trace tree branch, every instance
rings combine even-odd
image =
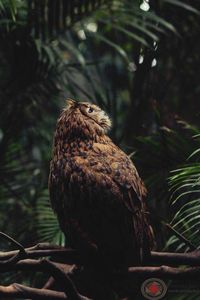
[[[151,254],[151,262],[153,262],[155,264],[175,265],[185,265],[196,266],[200,266],[200,250],[197,250],[192,252],[186,253],[179,253],[161,252],[156,252],[152,251]]]
[[[21,298],[42,299],[55,300],[64,299],[68,299],[64,292],[53,291],[45,289],[32,288],[22,285],[15,283],[8,286],[0,286],[0,297],[3,297],[3,299],[8,298]]]
[[[54,260],[62,260],[63,257],[65,263],[73,265],[74,264],[80,264],[82,260],[80,256],[77,251],[70,248],[66,248],[59,246],[55,245],[51,245],[47,243],[41,243],[29,248],[25,248],[26,258],[30,258],[30,259],[42,257],[50,257]],[[196,266],[200,265],[200,250],[196,250],[188,253],[178,253],[162,252],[158,252],[152,251],[151,254],[150,263],[156,264],[175,265],[185,265]],[[0,263],[10,259],[19,253],[19,250],[14,250],[16,251],[0,252]]]
[[[192,267],[183,269],[179,268],[175,268],[163,265],[164,266],[156,267],[129,267],[127,277],[130,278],[138,277],[136,278],[154,277],[172,279],[177,279],[175,280],[184,279],[189,279],[187,278],[198,280],[199,282],[200,276],[200,267]],[[123,273],[125,277],[126,277],[126,273]]]
[[[59,299],[88,300],[88,298],[80,295],[74,283],[79,284],[77,288],[87,292],[87,288],[93,288],[95,293],[95,286],[102,290],[105,288],[98,285],[104,281],[98,281],[98,269],[91,270],[86,267],[84,263],[84,258],[77,251],[57,246],[44,243],[36,245],[32,247],[26,248],[19,244],[14,242],[19,250],[4,252],[0,252],[0,273],[4,273],[10,271],[19,271],[42,272],[51,276],[51,283],[42,289],[33,288],[17,284],[12,284],[8,286],[0,286],[0,297],[42,299]],[[111,286],[115,287],[119,286],[118,290],[126,286],[126,290],[130,291],[132,287],[129,286],[133,279],[144,279],[150,277],[156,277],[166,279],[175,279],[180,280],[189,278],[195,281],[200,279],[200,249],[189,253],[151,252],[151,256],[146,266],[134,266],[123,270],[115,271],[110,270],[105,274],[99,275],[106,277]],[[76,267],[75,263],[83,266],[78,272],[73,272]],[[92,286],[84,287],[88,279]],[[51,285],[58,291],[50,291]],[[191,266],[182,268],[176,267],[181,265],[187,266]],[[2,236],[7,239],[7,235]],[[51,261],[46,258],[51,257]],[[9,242],[12,239],[8,238]],[[83,282],[81,278],[84,278]]]
[[[123,278],[138,277],[138,278],[153,277],[167,278],[176,279],[184,279],[188,277],[195,279],[200,279],[200,267],[189,267],[184,269],[182,268],[175,268],[163,265],[158,267],[147,266],[137,267],[131,267],[123,271],[115,272],[114,271],[109,274],[109,278],[110,277],[114,276],[115,278],[119,277]],[[58,279],[59,277],[59,282],[62,280],[68,285],[67,290],[71,290],[69,284],[68,280],[69,278],[66,274],[68,271],[70,274],[70,268],[66,264],[56,263],[50,262],[44,259],[38,260],[28,259],[17,262],[15,266],[10,267],[10,266],[4,268],[0,268],[0,272],[7,272],[12,270],[19,271],[25,271],[44,272]],[[63,271],[62,275],[58,273],[58,269]],[[49,268],[49,262],[52,265]],[[65,280],[63,277],[65,275]]]
[[[74,284],[67,274],[64,267],[59,264],[50,261],[44,258],[39,260],[27,259],[28,255],[27,256],[28,251],[40,251],[41,245],[37,245],[26,250],[23,246],[12,238],[5,234],[0,231],[0,236],[10,241],[18,247],[20,251],[12,251],[6,255],[1,254],[1,259],[4,258],[4,259],[0,261],[0,272],[6,272],[10,270],[16,270],[19,265],[23,268],[28,266],[27,270],[34,269],[37,271],[39,270],[45,272],[49,274],[54,278],[57,285],[61,287],[67,298],[67,296],[72,300],[84,300],[89,299],[79,294]],[[10,291],[12,290],[15,294],[17,287],[19,291],[19,285],[15,284],[10,286],[6,289],[6,287],[2,287],[2,290]],[[49,246],[43,244],[42,246],[45,252]],[[21,286],[20,291],[24,292],[24,288],[27,288]],[[53,250],[57,249],[57,246],[52,246]],[[39,296],[35,297],[38,298]]]
[[[16,246],[19,250],[14,252],[16,253],[15,254],[7,259],[8,260],[0,261],[0,265],[6,265],[4,264],[9,265],[7,264],[13,265],[22,258],[24,258],[26,257],[26,253],[24,248],[21,244],[11,237],[6,234],[2,232],[0,232],[0,237],[2,237],[10,242]]]
[[[44,258],[41,262],[41,264],[45,270],[46,271],[47,271],[51,274],[61,287],[63,291],[64,291],[66,295],[70,295],[70,299],[73,300],[77,300],[86,299],[86,298],[80,295],[77,290],[71,279],[69,277],[66,272],[63,271],[63,269],[54,263],[49,261],[45,259]]]
[[[80,263],[80,258],[78,254],[75,250],[68,248],[67,249],[63,247],[55,245],[51,245],[47,243],[41,243],[32,247],[26,248],[25,249],[26,254],[26,258],[33,258],[46,257],[59,258],[59,260],[63,258],[65,259],[65,262],[69,264]],[[8,251],[6,252],[0,251],[0,264],[2,262],[1,261],[8,260],[18,254],[19,253],[18,249],[13,251]]]
[[[43,272],[51,275],[55,280],[55,281],[59,287],[63,290],[67,297],[69,295],[69,299],[75,300],[79,300],[88,299],[79,294],[75,286],[70,278],[67,274],[68,272],[72,270],[72,268],[65,264],[62,264],[48,261],[48,260],[43,258],[43,259],[38,260],[30,259],[21,260],[17,262],[14,266],[8,265],[4,265],[0,268],[0,272],[2,273],[14,270],[17,271],[26,271]]]

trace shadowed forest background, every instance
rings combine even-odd
[[[50,1],[0,0],[0,230],[12,236],[26,247],[39,242],[48,242],[64,245],[64,239],[50,206],[47,186],[53,134],[57,117],[64,106],[67,98],[96,103],[106,111],[112,119],[113,125],[110,135],[115,142],[131,156],[148,189],[148,204],[159,250],[178,251],[189,251],[191,247],[165,227],[165,222],[186,238],[194,248],[200,248],[200,85],[200,0],[139,0]],[[25,282],[36,281],[40,286],[44,278],[28,274]],[[172,299],[196,299],[195,295],[185,296],[180,294]],[[19,282],[24,282],[24,274],[18,272],[15,278]],[[12,275],[7,274],[1,281],[10,282]],[[1,250],[8,249],[8,245],[1,240]]]

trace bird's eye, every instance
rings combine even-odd
[[[91,107],[88,108],[88,113],[91,113],[95,110]]]

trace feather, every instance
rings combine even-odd
[[[54,137],[53,152],[53,156],[50,168],[49,183],[50,199],[54,210],[57,215],[61,228],[67,237],[70,245],[81,252],[86,252],[92,247],[98,250],[103,260],[112,265],[121,265],[125,266],[142,264],[143,259],[149,255],[152,236],[151,229],[147,218],[145,201],[146,189],[135,167],[130,159],[121,149],[116,146],[106,134],[111,125],[109,117],[98,106],[83,102],[76,102],[72,100],[68,100],[67,107],[62,113],[58,120]]]

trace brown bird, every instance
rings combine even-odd
[[[89,248],[96,249],[106,263],[117,266],[141,265],[145,257],[149,256],[152,237],[151,228],[148,222],[144,199],[146,195],[146,189],[134,165],[128,156],[118,147],[117,147],[106,134],[111,126],[111,121],[104,111],[97,106],[86,102],[77,102],[73,100],[68,100],[67,106],[63,111],[57,122],[53,146],[53,158],[50,165],[49,186],[51,204],[58,218],[60,226],[71,246],[82,253],[86,253]]]

